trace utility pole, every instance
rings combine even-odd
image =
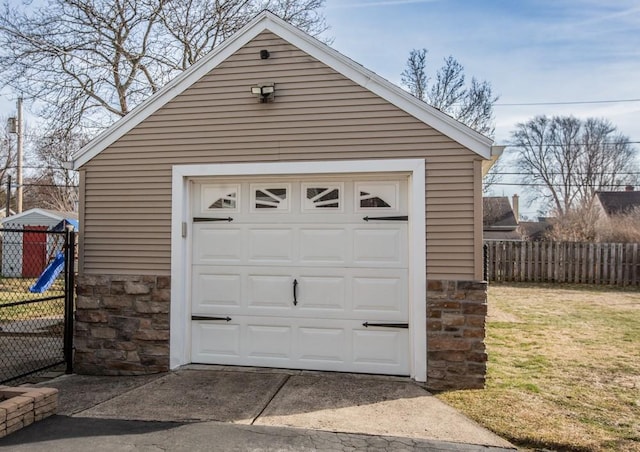
[[[8,175],[7,181],[6,194],[6,210],[5,217],[9,217],[10,215],[11,192],[11,175]]]
[[[23,192],[23,111],[22,113],[23,105],[23,101],[22,97],[19,97],[17,103],[17,176],[17,188],[16,195],[17,199],[16,204],[18,214],[22,212]]]

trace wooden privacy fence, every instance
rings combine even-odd
[[[638,251],[639,243],[600,243],[501,241],[485,241],[485,271],[487,280],[502,282],[557,282],[635,286],[640,285],[640,257]]]

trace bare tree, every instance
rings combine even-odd
[[[598,222],[600,218],[599,212],[591,206],[586,205],[577,207],[571,207],[561,216],[553,217],[550,221],[551,227],[545,234],[546,239],[552,241],[583,242],[594,242],[598,241],[599,234],[598,229]]]
[[[493,114],[493,105],[499,98],[493,95],[490,83],[486,81],[479,81],[474,77],[468,87],[465,81],[464,67],[452,56],[445,58],[443,66],[437,70],[433,83],[429,86],[430,80],[427,69],[427,49],[416,50],[410,52],[406,67],[401,76],[401,83],[408,88],[413,95],[446,113],[477,131],[489,136],[493,136],[495,128]]]
[[[79,133],[69,134],[62,131],[54,133],[44,133],[34,139],[33,152],[34,158],[38,163],[37,167],[38,171],[31,177],[27,186],[29,193],[29,198],[38,203],[37,207],[42,207],[60,211],[76,211],[78,199],[78,172],[66,168],[65,162],[69,161],[75,151],[85,145],[89,140],[88,135]]]
[[[410,52],[407,62],[407,66],[401,75],[401,83],[408,88],[412,94],[422,100],[425,100],[428,82],[429,80],[426,71],[426,56],[428,52],[427,49],[423,49],[417,50],[415,49]]]
[[[71,130],[78,125],[88,129],[104,128],[116,119],[127,114],[135,106],[244,25],[263,9],[269,9],[312,34],[318,34],[327,29],[323,15],[319,11],[325,0],[188,0],[182,1],[160,0],[52,0],[43,5],[39,2],[21,7],[7,1],[0,11],[0,85],[9,86],[22,93],[26,99],[38,100],[44,107],[43,115],[57,123],[51,128]]]
[[[540,199],[546,200],[558,216],[562,216],[578,208],[589,207],[597,190],[614,190],[628,184],[634,184],[638,181],[637,172],[636,150],[629,144],[629,138],[621,135],[611,123],[603,119],[591,118],[583,121],[574,117],[557,117],[538,116],[528,121],[517,125],[511,136],[511,150],[516,152],[516,167],[524,174],[523,182],[532,186],[532,192]]]

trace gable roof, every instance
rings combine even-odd
[[[608,216],[624,214],[636,209],[640,208],[640,191],[629,190],[625,191],[606,191],[596,192],[596,195],[604,210]]]
[[[401,109],[486,159],[491,157],[492,140],[415,97],[294,26],[268,11],[263,11],[244,27],[170,82],[124,117],[100,134],[88,144],[72,156],[72,169],[77,169],[86,163],[212,70],[262,32],[267,31],[274,33],[344,76]]]
[[[6,217],[1,220],[2,223],[10,223],[25,217],[36,214],[44,216],[58,221],[67,220],[78,220],[78,214],[74,212],[64,212],[38,208],[34,208],[22,212],[22,213],[17,214]]]
[[[518,225],[516,218],[508,198],[509,197],[504,196],[500,197],[483,197],[483,228],[485,231],[494,230],[515,230]]]

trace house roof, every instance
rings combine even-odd
[[[66,220],[78,220],[78,214],[74,212],[64,212],[46,209],[37,208],[33,208],[25,211],[24,212],[6,217],[1,220],[2,223],[10,223],[33,214],[37,214],[45,216],[59,221]]]
[[[483,197],[483,228],[485,231],[492,230],[515,230],[518,225],[516,218],[510,203],[508,197],[504,196],[505,197]]]
[[[606,191],[596,192],[596,195],[604,210],[608,216],[627,213],[635,209],[640,208],[640,191],[628,190],[630,191]]]
[[[208,54],[170,82],[124,117],[100,134],[88,144],[73,155],[71,164],[75,170],[86,163],[212,70],[262,32],[270,31],[360,85],[437,130],[486,159],[491,158],[492,140],[415,97],[294,26],[268,11],[263,11],[237,33],[215,48]]]
[[[523,239],[522,235],[516,230],[483,230],[483,240],[509,241],[522,241]]]
[[[533,241],[539,241],[545,238],[546,233],[553,227],[552,223],[543,219],[542,221],[521,221],[519,224],[519,229],[523,237],[528,240]]]

